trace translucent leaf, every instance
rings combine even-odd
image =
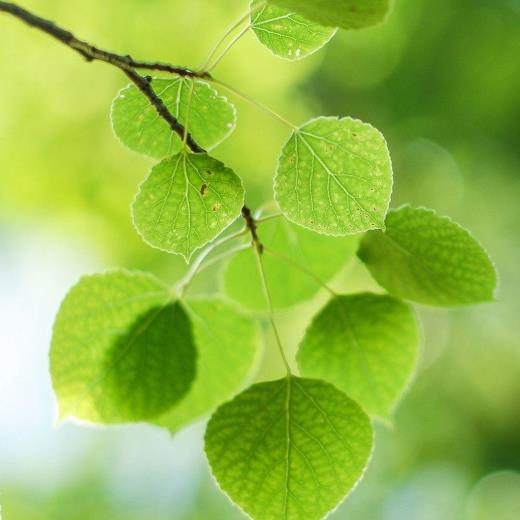
[[[198,354],[197,367],[197,376],[189,392],[183,400],[168,412],[152,422],[176,432],[180,428],[210,413],[220,404],[241,390],[250,376],[257,358],[258,346],[258,336],[256,326],[252,319],[239,312],[232,306],[218,298],[191,300],[185,304],[192,322],[195,342]]]
[[[322,381],[292,377],[288,377],[281,380],[255,385],[218,409],[209,422],[205,438],[205,448],[212,471],[221,489],[253,519],[286,520],[319,520],[339,504],[362,476],[372,449],[372,429],[368,418],[357,404],[331,385]]]
[[[251,26],[259,41],[276,55],[285,59],[294,60],[302,59],[317,51],[330,41],[337,29],[320,26],[300,16],[275,5],[265,4],[265,0],[252,0],[251,5]],[[260,7],[263,3],[265,7]]]
[[[282,254],[290,261],[295,262],[325,282],[329,280],[354,256],[359,241],[358,237],[326,237],[292,224],[282,218],[262,223],[258,230],[260,239],[267,249],[264,258],[266,277],[269,285],[274,308],[286,308],[313,297],[320,289],[319,282],[284,260],[269,254],[270,250]],[[254,311],[264,311],[266,306],[254,251],[246,250],[232,257],[224,270],[222,279],[224,290],[230,297],[242,305]]]
[[[392,165],[384,137],[373,127],[360,121],[349,118],[320,117],[309,122],[293,133],[282,151],[275,180],[275,195],[281,209],[291,221],[320,233],[338,236],[352,234],[383,227],[390,200],[392,188]]]
[[[416,318],[410,306],[390,296],[364,293],[333,298],[312,321],[301,344],[298,354],[298,362],[301,372],[306,376],[326,379],[361,404],[370,415],[385,417],[390,415],[409,379],[417,361],[420,334]]]
[[[58,401],[61,419],[70,416],[97,423],[120,423],[148,419],[166,411],[186,394],[195,376],[196,351],[193,344],[190,321],[180,304],[172,300],[172,293],[159,280],[147,274],[123,271],[113,272],[83,277],[68,293],[61,305],[54,325],[50,357],[50,367],[53,385]]]
[[[183,152],[165,160],[155,166],[142,184],[133,204],[133,217],[135,226],[143,238],[149,245],[168,252],[180,254],[188,261],[193,252],[215,238],[239,216],[244,202],[244,190],[241,179],[230,169],[217,160],[205,154],[190,154]]]
[[[385,20],[390,7],[390,0],[280,0],[270,0],[270,2],[290,10],[297,12],[308,19],[326,26],[336,27],[340,27],[344,29],[356,29],[375,25]]]
[[[189,78],[178,77],[171,79],[152,79],[152,86],[155,92],[181,124],[185,125],[188,106],[191,106],[189,113],[189,131],[198,144],[209,151],[223,141],[234,130],[236,121],[236,111],[234,106],[208,84],[199,80],[195,80],[190,104],[190,92],[193,81]],[[113,102],[111,116],[114,132],[121,142],[134,151],[159,159],[176,154],[182,149],[181,139],[158,114],[147,98],[132,84],[121,90]]]
[[[493,301],[497,280],[495,269],[487,253],[469,232],[448,218],[439,216],[433,210],[405,206],[389,212],[386,222],[386,232],[371,232],[364,237],[358,254],[378,283],[391,293],[399,297],[425,304],[440,306],[454,306]]]

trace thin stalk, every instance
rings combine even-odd
[[[149,80],[138,73],[136,69],[162,70],[185,76],[193,76],[208,77],[202,73],[197,73],[185,68],[158,63],[136,62],[129,56],[120,55],[102,49],[76,37],[69,31],[58,26],[53,22],[38,16],[10,2],[0,1],[0,11],[12,15],[30,26],[42,31],[81,55],[89,62],[100,61],[118,68],[129,78],[150,102],[160,117],[164,119],[173,131],[182,139],[186,136],[186,143],[194,153],[205,153],[204,149],[197,144],[193,138],[185,129],[155,92]]]
[[[183,145],[185,149],[187,146],[187,139],[189,134],[188,131],[189,123],[191,112],[192,102],[194,87],[194,79],[190,78],[191,82],[188,99],[187,109],[186,113],[186,117],[184,126],[184,130]]]
[[[272,109],[259,101],[254,99],[243,93],[226,83],[219,80],[215,78],[208,78],[208,80],[218,85],[227,90],[236,96],[240,98],[273,117],[292,129],[292,130],[297,131],[299,130],[297,126],[292,123]]]
[[[258,226],[259,225],[267,222],[272,220],[280,218],[284,216],[282,212],[274,214],[265,216],[266,217],[256,218],[255,221]]]
[[[196,273],[198,275],[207,269],[220,262],[236,254],[249,249],[252,247],[252,243],[248,243],[228,250],[207,260],[201,264],[199,268]],[[180,297],[184,296],[189,289],[190,285],[194,278],[191,279],[181,287]]]
[[[227,29],[221,37],[215,44],[212,48],[207,57],[203,63],[199,68],[200,71],[206,71],[208,66],[212,60],[218,50],[227,38],[244,23],[249,19],[252,14],[256,12],[261,8],[265,6],[267,2],[262,3],[251,10],[248,9],[246,13],[242,16]]]
[[[284,351],[278,329],[274,317],[271,295],[266,278],[265,269],[261,252],[260,252],[258,244],[255,244],[255,251],[257,259],[258,267],[263,289],[264,295],[268,309],[268,315],[276,340],[277,345],[288,375],[289,377],[292,373],[287,358]]]
[[[201,252],[184,278],[181,279],[177,286],[177,292],[180,298],[191,283],[201,268],[202,264],[210,253],[219,247],[229,242],[247,234],[249,230],[245,228],[240,231],[216,241],[216,242],[210,244]]]
[[[205,72],[210,73],[222,60],[241,38],[248,32],[252,25],[248,24],[247,26],[242,29],[238,35],[233,38],[230,42],[223,50],[220,54],[211,64],[206,66],[204,70]]]
[[[264,246],[264,251],[272,256],[281,260],[285,262],[305,274],[310,278],[311,278],[318,284],[329,292],[333,296],[337,296],[337,293],[319,277],[314,273],[297,262],[286,256],[280,253],[274,251]]]

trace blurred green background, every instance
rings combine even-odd
[[[357,32],[340,32],[329,46],[305,62],[291,63],[275,59],[248,34],[221,64],[215,74],[298,123],[317,115],[350,115],[374,124],[387,136],[395,167],[394,207],[406,202],[433,207],[470,228],[487,248],[497,264],[501,279],[498,304],[454,311],[419,309],[425,326],[421,366],[391,425],[376,425],[376,451],[365,479],[331,518],[361,520],[511,520],[520,518],[520,187],[520,0],[398,0],[387,25]],[[46,362],[53,318],[64,292],[82,274],[114,266],[149,270],[172,282],[186,270],[181,260],[148,248],[133,230],[129,210],[131,199],[151,163],[123,148],[112,136],[108,114],[112,98],[126,82],[120,72],[102,64],[86,64],[68,48],[0,13],[0,501],[4,520],[153,520],[238,519],[243,517],[218,491],[207,470],[202,448],[203,425],[194,425],[172,438],[165,431],[143,425],[98,430],[70,423],[54,428],[55,406]],[[24,6],[57,21],[83,38],[120,53],[197,66],[226,26],[246,10],[247,0],[23,0]],[[250,206],[256,207],[271,198],[271,181],[280,147],[287,137],[286,127],[238,100],[239,124],[233,136],[214,153],[244,177]],[[294,349],[308,317],[324,298],[279,315],[286,343]],[[354,263],[335,283],[350,291],[370,286],[364,268]],[[268,335],[265,359],[257,378],[269,378],[278,370]],[[215,290],[215,271],[198,282],[198,291]]]

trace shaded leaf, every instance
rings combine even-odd
[[[183,400],[161,417],[154,419],[154,423],[167,428],[172,432],[210,413],[220,404],[241,390],[250,376],[257,357],[259,341],[256,326],[252,319],[239,312],[231,305],[218,298],[196,299],[185,303],[193,325],[193,332],[198,354],[197,363],[197,376],[190,390]]]
[[[417,362],[420,333],[417,320],[410,306],[390,296],[365,293],[346,296],[335,296],[315,317],[306,332],[297,356],[299,368],[304,375],[327,380],[361,404],[370,415],[385,417],[389,416],[408,382]]]
[[[273,0],[269,0],[273,3],[298,13],[317,23],[333,27],[340,27],[344,29],[355,29],[367,27],[375,25],[385,20],[390,8],[390,0]]]
[[[50,367],[53,385],[58,400],[61,419],[70,416],[97,423],[119,423],[148,419],[166,411],[186,394],[195,376],[196,351],[193,343],[190,321],[181,305],[173,300],[169,289],[152,276],[138,272],[114,271],[107,273],[83,277],[68,293],[61,305],[54,325],[50,357]]]
[[[457,306],[492,301],[497,282],[496,271],[487,253],[468,231],[448,218],[437,215],[433,210],[404,206],[398,209],[390,211],[387,218],[385,232],[371,232],[364,237],[360,247],[359,256],[379,284],[391,293],[399,297],[425,304],[440,306]]]
[[[292,261],[304,267],[325,282],[331,279],[354,255],[359,242],[358,237],[326,237],[292,224],[285,219],[281,218],[261,224],[258,230],[260,239],[267,249],[264,258],[266,276],[270,290],[274,308],[286,308],[313,297],[320,289],[319,282],[279,258],[269,255],[270,250],[280,253]],[[254,251],[246,250],[235,255],[226,266],[222,276],[223,287],[227,295],[242,305],[254,311],[265,311],[266,306]]]

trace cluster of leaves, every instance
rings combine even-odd
[[[186,278],[172,289],[150,274],[120,270],[83,277],[66,295],[55,321],[51,350],[51,373],[62,419],[72,416],[85,421],[106,424],[147,421],[174,431],[213,412],[205,437],[206,453],[213,473],[223,491],[254,519],[320,519],[339,504],[362,476],[373,449],[372,418],[389,418],[417,366],[420,330],[410,302],[438,306],[468,305],[493,300],[497,276],[488,255],[467,230],[431,210],[406,206],[389,211],[393,180],[391,160],[383,135],[369,124],[349,118],[318,117],[298,127],[291,125],[291,133],[281,152],[274,180],[274,195],[282,214],[279,218],[249,219],[243,231],[215,240],[241,215],[245,194],[241,178],[230,168],[206,153],[191,153],[183,139],[174,133],[134,85],[120,91],[112,107],[113,129],[120,140],[131,149],[159,160],[139,188],[132,207],[134,225],[148,245],[189,259],[206,244]],[[259,41],[280,57],[297,60],[311,54],[332,38],[338,26],[345,29],[366,27],[385,19],[389,0],[272,0],[252,0],[250,24]],[[202,148],[212,150],[233,131],[236,117],[234,106],[202,78],[181,76],[150,81],[156,94]],[[288,368],[284,379],[256,384],[242,391],[253,376],[259,352],[257,316],[268,313],[275,328],[272,311],[288,307],[313,297],[322,285],[331,292],[331,298],[309,324],[297,354],[298,377]],[[215,248],[234,240],[240,243],[222,272],[222,294],[203,298],[187,298],[187,288]],[[337,294],[326,284],[356,253],[383,290],[379,293]]]

